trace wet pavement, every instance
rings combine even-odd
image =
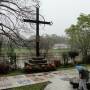
[[[56,77],[52,79],[50,84],[46,86],[47,87],[43,90],[76,90],[74,89],[73,89],[68,80],[65,80],[61,79],[65,77],[63,77]]]
[[[51,72],[38,73],[34,74],[28,74],[20,75],[12,76],[4,77],[0,77],[0,90],[3,89],[11,88],[23,86],[28,85],[32,85],[33,84],[45,82],[50,81],[51,83],[47,86],[46,86],[45,90],[73,90],[70,88],[72,88],[70,84],[69,83],[69,78],[76,77],[74,76],[78,75],[75,69],[70,69],[68,70],[63,70]]]

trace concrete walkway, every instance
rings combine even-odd
[[[18,87],[26,85],[37,84],[35,83],[40,83],[48,81],[52,82],[52,83],[48,85],[45,89],[46,90],[73,90],[69,88],[71,88],[71,84],[70,86],[68,79],[72,77],[76,77],[74,76],[78,75],[75,69],[68,69],[70,70],[65,70],[50,72],[40,73],[34,74],[30,74],[20,75],[12,76],[4,77],[0,77],[0,90],[3,89],[11,88]]]
[[[60,79],[64,77],[56,77],[52,79],[50,84],[46,86],[47,87],[43,90],[73,90],[72,86],[70,85],[69,81]]]
[[[73,89],[71,85],[70,84],[68,79],[74,77],[78,77],[78,72],[75,70],[63,70],[62,72],[65,74],[61,76],[57,76],[50,80],[51,82],[49,85],[48,84],[44,90],[76,90],[78,89]],[[90,67],[88,69],[90,72]]]

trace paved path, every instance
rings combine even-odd
[[[56,77],[50,81],[53,82],[46,86],[47,87],[43,90],[73,90],[72,86],[68,83],[70,82],[66,80],[63,80],[61,79],[65,77]]]
[[[5,77],[0,77],[0,90],[3,89],[17,87],[27,85],[33,84],[40,83],[48,81],[49,81],[53,82],[51,84],[47,86],[45,90],[69,90],[71,89],[67,89],[66,85],[67,86],[69,87],[67,88],[70,88],[69,82],[65,80],[68,80],[68,78],[74,77],[78,74],[77,73],[75,69],[71,69],[69,70],[65,70],[50,72],[43,73],[31,74],[20,75]],[[61,88],[65,88],[66,87],[66,89],[59,89]]]
[[[78,75],[78,72],[76,70],[64,70],[62,71],[65,74],[61,76],[57,76],[50,80],[51,82],[49,85],[46,86],[46,88],[44,90],[75,90],[75,89],[72,88],[72,86],[70,85],[68,78],[72,78],[72,77],[78,77],[77,75]],[[90,68],[87,69],[90,71]],[[77,90],[77,89],[76,90]]]
[[[55,79],[54,82],[53,82],[46,87],[45,90],[72,90],[72,88],[68,81],[58,80]]]

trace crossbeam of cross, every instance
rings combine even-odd
[[[40,43],[40,39],[39,30],[39,25],[42,24],[46,24],[51,25],[52,23],[51,22],[41,21],[39,19],[39,7],[36,7],[36,20],[24,19],[24,22],[35,23],[36,25],[36,56],[39,57],[40,55],[40,51],[39,53],[40,48],[40,44],[39,46]]]

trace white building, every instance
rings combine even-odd
[[[54,49],[66,49],[70,47],[69,45],[65,44],[55,44],[53,48]]]

